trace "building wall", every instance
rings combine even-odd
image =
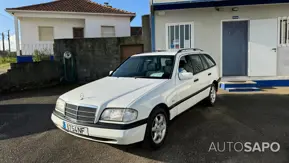
[[[90,16],[86,18],[85,19],[85,37],[88,38],[101,37],[101,26],[115,26],[116,37],[123,37],[130,36],[130,18],[128,17],[122,17],[104,16]]]
[[[288,76],[289,74],[289,47],[280,47],[279,46],[278,51],[277,64],[278,62],[277,71],[277,75],[280,76]]]
[[[275,5],[263,5],[243,6],[239,6],[239,11],[231,11],[232,7],[225,7],[221,8],[221,11],[216,11],[215,8],[190,9],[176,10],[170,10],[163,12],[163,10],[160,14],[157,10],[155,13],[155,38],[156,50],[161,50],[166,49],[166,30],[166,23],[194,22],[194,46],[202,49],[212,54],[213,57],[220,66],[222,57],[221,52],[221,20],[231,20],[233,16],[237,16],[241,19],[247,19],[251,20],[264,19],[275,18],[283,16],[289,16],[289,4],[279,4]],[[221,71],[221,65],[220,68]]]
[[[66,38],[73,38],[73,27],[84,27],[85,23],[83,19],[71,19],[51,18],[21,18],[20,20],[21,34],[21,40],[22,44],[31,43],[42,43],[39,41],[38,28],[40,26],[49,26],[54,27],[54,37],[55,39]]]
[[[87,14],[89,15],[81,14],[78,15],[74,14],[61,14],[35,13],[34,15],[30,13],[19,13],[15,16],[18,16],[20,21],[21,42],[21,46],[22,54],[27,55],[31,55],[35,49],[48,49],[49,53],[53,53],[53,42],[47,42],[39,41],[38,26],[50,26],[54,27],[54,39],[68,39],[73,38],[73,27],[84,27],[84,38],[90,38],[101,37],[101,26],[115,26],[116,37],[121,37],[130,36],[130,17],[126,16],[111,16],[97,15]]]
[[[45,26],[54,27],[54,37],[55,39],[66,38],[73,38],[73,27],[84,27],[85,23],[83,19],[74,19],[54,18],[21,18],[20,21],[21,43],[22,53],[24,53],[24,55],[30,55],[33,53],[34,49],[39,49],[41,52],[41,49],[47,49],[53,53],[53,41],[39,41],[39,31],[38,27],[41,26]]]

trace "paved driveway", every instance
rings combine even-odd
[[[54,104],[59,94],[71,89],[70,87],[56,87],[54,88],[23,92],[0,96],[0,163],[13,162],[17,163],[24,162],[67,162],[72,163],[111,162],[115,163],[156,162],[226,162],[230,163],[239,162],[253,163],[258,162],[289,162],[289,95],[253,94],[249,95],[245,94],[223,94],[219,96],[218,102],[216,108],[207,108],[201,105],[194,107],[180,116],[173,120],[169,129],[170,133],[164,147],[157,151],[149,151],[141,148],[137,145],[122,147],[93,142],[74,137],[63,132],[55,128],[50,119],[50,115],[54,107]],[[259,153],[261,152],[249,153],[230,151],[227,147],[224,152],[208,152],[211,143],[238,142],[248,142],[276,142],[280,143],[281,147],[280,151],[276,153],[271,152]]]

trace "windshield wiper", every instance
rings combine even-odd
[[[134,78],[148,78],[150,77],[144,76],[134,76]]]
[[[154,79],[165,79],[167,78],[160,77],[156,77],[142,76],[136,76],[133,78],[138,79],[136,78],[141,78]]]

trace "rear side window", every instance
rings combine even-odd
[[[193,69],[193,73],[196,74],[197,74],[204,70],[204,67],[200,57],[198,56],[200,55],[191,55],[189,56],[189,60],[188,60],[190,65],[191,65]]]
[[[205,59],[204,55],[200,55],[200,57],[202,61],[204,68],[205,69],[206,69],[210,68],[209,64],[208,64],[206,59]]]
[[[211,67],[212,67],[216,65],[216,64],[212,57],[206,54],[203,55],[207,62],[210,68]]]

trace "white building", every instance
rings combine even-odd
[[[222,0],[151,0],[152,12],[152,46],[154,50],[173,49],[197,47],[211,53],[220,66],[220,74],[223,76],[289,76],[289,23],[289,0]]]
[[[107,4],[103,5],[87,0],[59,0],[51,2],[15,8],[7,8],[6,11],[14,16],[15,22],[16,44],[17,53],[19,56],[21,50],[23,55],[31,55],[36,50],[43,51],[47,53],[53,53],[53,43],[54,39],[88,38],[103,37],[117,37],[130,36],[130,22],[135,17],[135,13],[130,12],[114,8]],[[21,48],[20,45],[19,37],[21,40]],[[19,30],[21,34],[21,38],[19,36]],[[20,31],[19,29],[19,25],[20,23]]]

